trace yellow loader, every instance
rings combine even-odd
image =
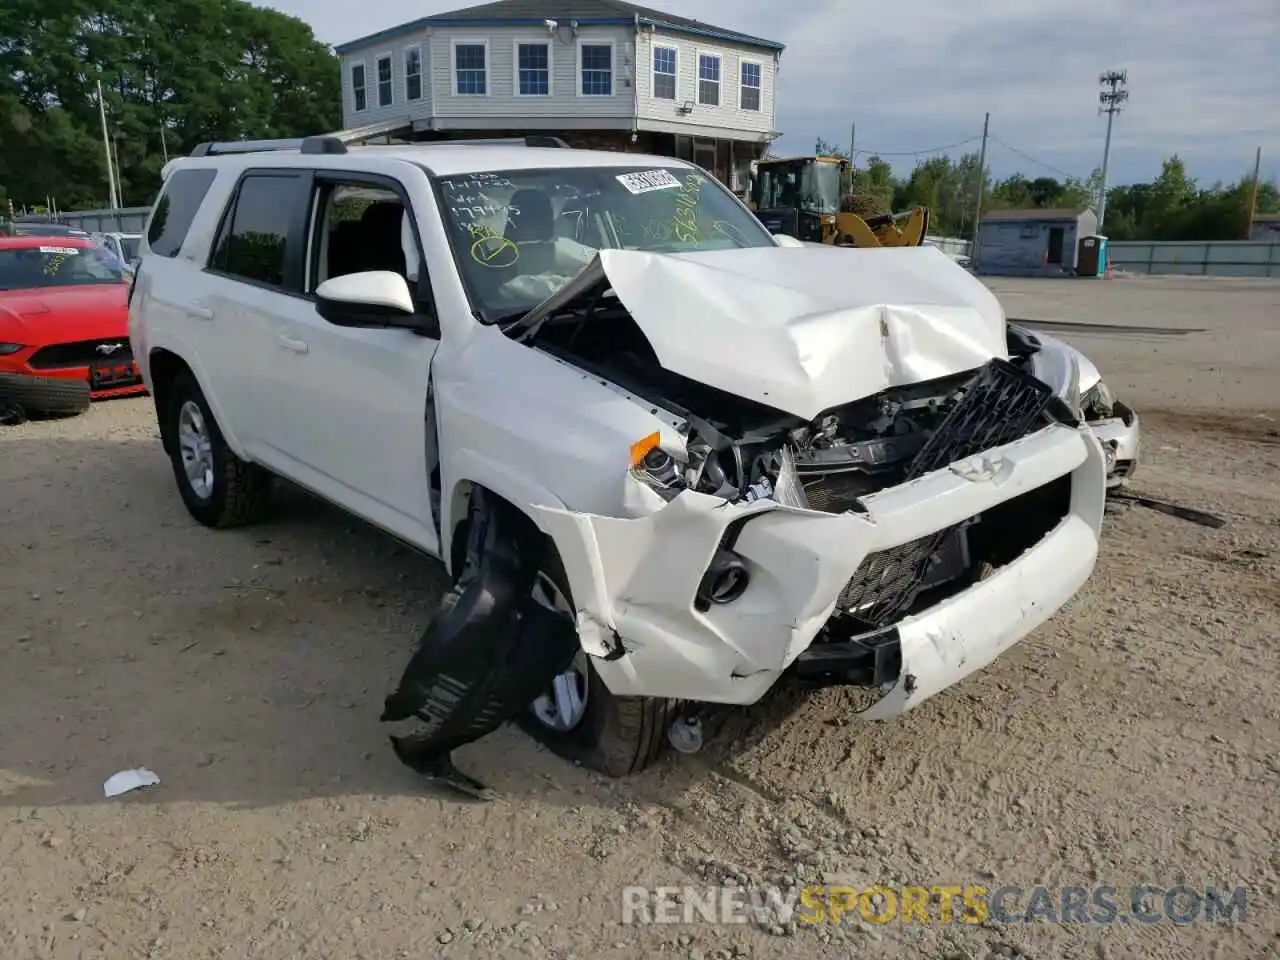
[[[884,214],[867,218],[851,212],[841,212],[841,177],[849,168],[849,161],[842,157],[808,156],[757,161],[749,204],[763,224],[773,233],[789,235],[799,240],[844,246],[875,247],[923,245],[927,233],[929,218],[927,207],[918,207],[900,214]]]

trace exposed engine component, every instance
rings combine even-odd
[[[810,422],[726,393],[663,369],[638,326],[615,297],[590,296],[585,304],[548,317],[525,336],[526,341],[669,411],[681,420],[677,426],[686,437],[684,459],[655,445],[633,469],[638,478],[668,498],[686,488],[736,501],[765,497],[791,505],[836,513],[858,508],[858,498],[1026,434],[1044,414],[1051,391],[1028,373],[1003,360],[993,360],[978,371],[892,390],[836,408]]]

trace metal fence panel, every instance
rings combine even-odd
[[[1111,241],[1108,246],[1110,266],[1127,272],[1166,275],[1211,275],[1215,276],[1280,278],[1280,243],[1255,241],[1169,242],[1142,241]]]

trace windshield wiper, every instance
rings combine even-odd
[[[509,311],[487,318],[488,323],[499,326],[500,328],[518,321],[528,314],[532,308],[530,307]]]

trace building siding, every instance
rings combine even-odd
[[[342,56],[343,125],[347,129],[394,119],[419,120],[431,116],[432,108],[431,64],[432,59],[425,30],[410,35],[361,48]],[[405,54],[408,49],[415,47],[421,51],[423,96],[419,101],[408,101],[406,97]],[[377,98],[377,58],[384,54],[391,54],[393,72],[392,103],[385,107],[379,106]],[[357,112],[354,107],[354,92],[352,84],[352,66],[357,63],[365,64],[367,105],[365,110]]]
[[[432,32],[431,45],[437,116],[441,118],[478,117],[579,117],[615,118],[628,122],[634,113],[634,55],[632,31],[623,27],[583,27],[575,40],[553,37],[548,30],[528,27],[485,28],[473,27],[438,28]],[[454,42],[489,42],[488,96],[454,95],[453,56]],[[515,48],[516,42],[549,43],[551,62],[551,92],[549,96],[518,96]],[[611,96],[580,96],[578,49],[583,42],[612,43],[614,52],[613,91]]]
[[[700,127],[740,130],[748,134],[767,134],[776,129],[776,102],[775,97],[776,59],[773,51],[702,39],[666,31],[644,29],[638,39],[636,77],[638,95],[638,115],[640,119],[687,125],[690,134],[697,135]],[[659,99],[653,96],[653,52],[655,47],[674,48],[677,52],[677,79],[675,100]],[[714,107],[698,104],[698,54],[717,54],[721,59],[720,105]],[[740,109],[740,67],[743,59],[759,64],[761,75],[761,103],[759,112]],[[692,112],[684,115],[678,108],[687,101],[693,104]]]

